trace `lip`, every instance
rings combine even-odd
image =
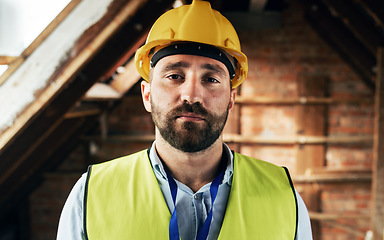
[[[177,116],[177,120],[178,119],[186,121],[205,121],[205,117],[204,119],[202,116],[192,113],[187,113]]]

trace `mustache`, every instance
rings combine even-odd
[[[200,103],[196,103],[190,104],[185,102],[180,106],[171,111],[170,115],[173,117],[177,117],[179,115],[183,113],[192,113],[205,117],[209,116],[209,112],[203,107],[202,107]]]

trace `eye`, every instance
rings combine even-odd
[[[207,77],[207,79],[206,77],[204,81],[208,83],[220,83],[220,81],[213,77]]]
[[[172,74],[168,75],[165,77],[171,80],[181,80],[184,78],[180,75],[176,74]]]

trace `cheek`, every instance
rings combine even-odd
[[[163,111],[167,111],[167,110],[171,105],[171,98],[172,98],[170,93],[167,93],[167,91],[161,90],[160,91],[156,91],[151,93],[151,105],[156,105],[158,110]]]
[[[212,94],[210,97],[210,99],[212,99],[207,101],[210,102],[211,107],[212,107],[218,111],[223,112],[221,111],[227,110],[228,107],[231,101],[231,96],[226,92],[220,92],[222,93]]]
[[[178,97],[179,96],[177,92],[178,91],[176,88],[170,87],[164,84],[156,84],[156,86],[153,86],[152,97],[152,101],[155,101],[163,107],[168,107],[166,106],[171,105],[177,103]]]

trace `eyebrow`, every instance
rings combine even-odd
[[[226,73],[224,69],[218,65],[216,64],[203,64],[202,67],[204,69],[210,70],[215,72],[223,76],[226,76]]]
[[[182,68],[188,68],[191,66],[188,62],[182,61],[177,61],[179,62],[170,63],[164,66],[162,70],[160,71],[165,72]],[[225,77],[226,75],[226,74],[225,70],[221,67],[219,65],[215,64],[205,63],[207,64],[202,64],[200,67],[203,69],[209,70],[217,73]]]
[[[161,70],[164,72],[177,69],[182,68],[186,68],[190,67],[190,64],[186,62],[182,61],[178,61],[180,62],[170,63],[164,66],[165,67]]]

